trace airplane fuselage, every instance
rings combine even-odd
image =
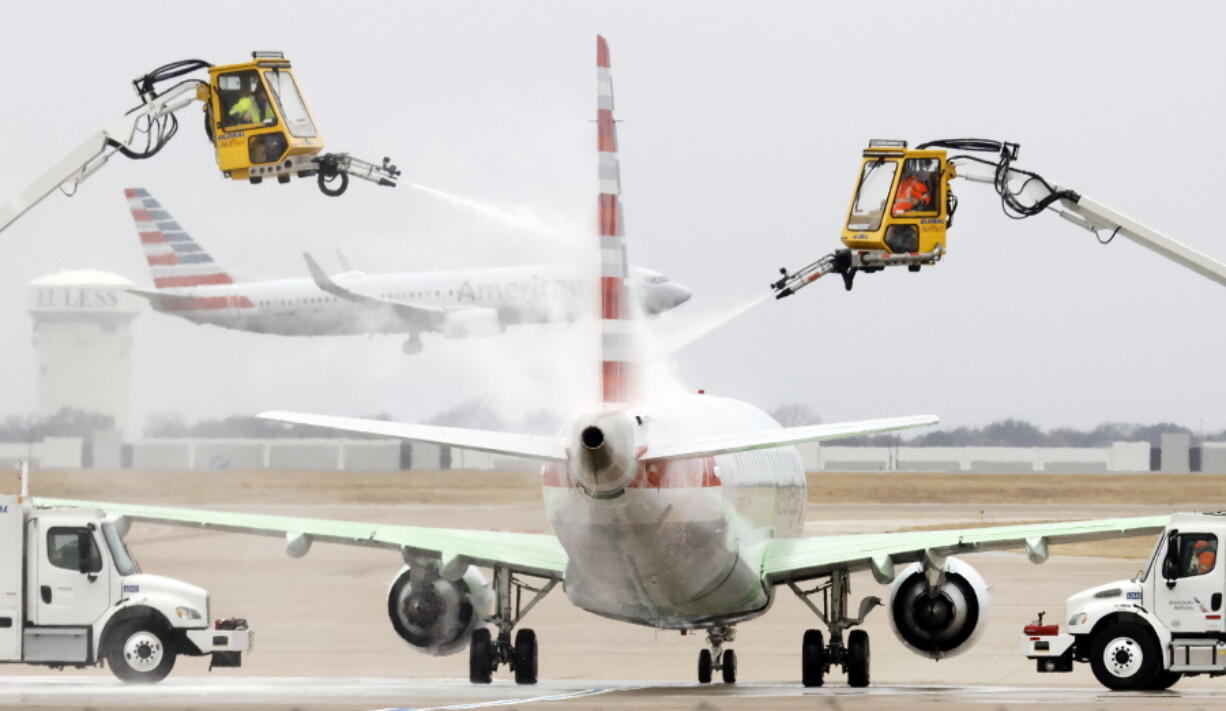
[[[415,333],[424,329],[405,320],[394,308],[352,301],[322,291],[310,277],[159,290],[157,295],[149,297],[155,309],[195,322],[250,332],[294,336],[347,335],[374,333]],[[457,271],[386,274],[348,273],[334,277],[337,283],[356,292],[430,308],[449,309],[487,309],[496,314],[498,326],[575,320],[581,312],[583,281],[574,269],[555,266],[530,266]],[[675,306],[671,301],[658,308],[653,288],[666,289],[644,281],[637,291],[647,312]]]
[[[796,448],[790,446],[709,457],[639,463],[632,481],[616,496],[594,496],[584,489],[568,464],[547,465],[543,470],[543,487],[548,519],[569,557],[565,590],[574,605],[602,616],[659,628],[693,628],[733,622],[762,614],[771,602],[772,588],[763,582],[760,566],[761,544],[773,537],[793,537],[802,531],[806,488],[803,466]],[[731,432],[778,429],[780,425],[767,414],[740,401],[704,395],[687,396],[666,411],[653,410],[640,426],[643,443],[655,436],[674,441],[679,438],[711,436]]]

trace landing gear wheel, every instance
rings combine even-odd
[[[1159,691],[1168,689],[1181,679],[1182,674],[1178,672],[1173,672],[1166,670],[1160,670],[1152,683],[1145,687],[1149,690]]]
[[[414,355],[421,352],[423,349],[423,344],[419,337],[414,337],[407,340],[402,344],[402,352],[406,355]]]
[[[712,679],[713,661],[711,652],[707,649],[700,650],[698,661],[698,679],[699,683],[704,684],[710,683]]]
[[[469,652],[470,682],[476,684],[491,684],[494,664],[494,650],[489,629],[482,628],[474,631],[471,638]]]
[[[531,685],[537,683],[538,669],[538,653],[535,632],[531,629],[520,629],[516,635],[513,648],[513,665],[516,683],[522,685]]]
[[[821,631],[814,629],[805,630],[802,645],[802,682],[805,687],[822,687],[825,668],[825,649],[823,635]]]
[[[1091,667],[1098,681],[1109,689],[1119,691],[1151,688],[1160,670],[1158,645],[1148,630],[1141,626],[1130,622],[1117,622],[1104,629],[1093,638],[1090,655]]]
[[[729,684],[735,684],[737,675],[737,662],[736,655],[734,650],[729,649],[723,653],[721,671],[724,683]]]
[[[108,664],[115,676],[126,683],[143,684],[156,683],[167,676],[175,664],[176,652],[172,639],[162,627],[147,619],[132,619],[120,623],[108,634],[104,655]]]
[[[859,688],[867,687],[870,682],[870,651],[868,634],[863,630],[858,629],[850,631],[848,639],[846,668],[849,686]]]

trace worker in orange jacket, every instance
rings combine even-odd
[[[917,173],[910,173],[904,177],[898,188],[895,201],[892,209],[893,215],[923,209],[931,209],[932,197],[930,189],[926,182],[918,177]]]

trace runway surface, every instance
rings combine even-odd
[[[58,671],[21,665],[0,665],[0,709],[20,707],[101,711],[144,709],[296,709],[300,711],[516,708],[599,710],[676,709],[719,711],[728,709],[1019,708],[1040,704],[1094,708],[1151,706],[1210,709],[1226,703],[1226,679],[1185,678],[1170,692],[1113,695],[1100,688],[1084,664],[1071,673],[1039,675],[1018,652],[1021,628],[1041,610],[1061,620],[1066,596],[1090,586],[1132,576],[1141,565],[1153,538],[1074,550],[1093,555],[1069,555],[1056,546],[1048,563],[1037,567],[1015,552],[967,556],[991,586],[991,606],[984,635],[968,653],[936,663],[907,651],[894,637],[886,614],[876,610],[864,623],[872,644],[872,687],[852,690],[837,671],[820,690],[800,686],[800,638],[817,620],[792,593],[781,589],[767,614],[737,627],[738,685],[698,685],[693,681],[702,638],[612,622],[572,607],[562,591],[553,592],[532,611],[524,624],[536,630],[540,646],[541,684],[518,688],[501,669],[489,687],[468,684],[466,653],[434,658],[411,651],[392,631],[386,616],[386,589],[402,563],[395,553],[317,543],[303,560],[289,558],[279,540],[135,523],[126,539],[143,570],[199,584],[210,590],[214,617],[247,616],[255,632],[255,647],[241,668],[208,671],[205,659],[181,658],[168,679],[153,687],[126,687],[104,669]],[[535,476],[446,474],[385,477],[340,474],[304,476],[299,486],[286,474],[253,473],[248,480],[236,475],[82,476],[54,495],[417,525],[543,531],[546,527]],[[806,513],[808,534],[863,532],[981,522],[1007,522],[1137,515],[1219,506],[1224,503],[1131,505],[1072,500],[1058,489],[1045,501],[1006,500],[996,504],[906,503],[873,504],[821,500],[824,481],[815,481]],[[861,596],[889,594],[867,574],[852,575],[853,605]],[[933,482],[913,475],[894,485],[915,487],[915,498],[928,494]]]
[[[362,677],[251,677],[236,679],[172,678],[154,687],[133,687],[105,678],[66,675],[58,678],[36,677],[8,677],[0,686],[0,707],[117,709],[183,707],[325,710],[345,708],[357,711],[463,711],[488,708],[597,709],[681,708],[698,710],[769,708],[909,708],[920,706],[947,708],[1049,704],[1069,706],[1137,708],[1159,703],[1165,708],[1207,708],[1221,703],[1222,693],[1204,689],[1161,692],[1111,693],[1099,688],[1045,688],[1029,686],[877,685],[863,690],[836,686],[808,690],[796,683],[755,682],[732,685],[667,684],[609,680],[573,680],[520,687],[506,680],[486,686],[473,686],[464,679],[424,679],[402,680]]]

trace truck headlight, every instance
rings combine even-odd
[[[201,614],[193,608],[185,607],[177,607],[175,611],[178,618],[182,619],[197,620],[202,618]]]
[[[1071,616],[1068,621],[1068,626],[1071,627],[1080,625],[1085,623],[1088,618],[1088,614],[1084,612],[1079,612]]]

